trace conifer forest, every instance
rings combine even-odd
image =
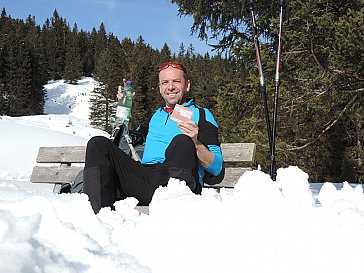
[[[116,108],[116,91],[123,78],[132,79],[136,94],[134,100],[131,126],[136,126],[146,121],[163,102],[159,94],[158,79],[158,65],[164,61],[177,60],[186,66],[191,83],[192,95],[200,106],[210,108],[219,125],[219,135],[221,142],[254,142],[258,145],[256,159],[265,173],[269,170],[269,148],[262,96],[260,90],[250,13],[246,6],[249,1],[231,0],[170,0],[177,5],[181,16],[192,16],[195,22],[191,27],[193,34],[207,40],[209,34],[218,39],[219,43],[212,45],[214,54],[202,55],[194,51],[193,45],[181,44],[178,52],[171,52],[167,40],[162,49],[154,49],[140,36],[135,42],[127,37],[117,37],[108,31],[103,23],[91,30],[78,29],[77,24],[71,25],[55,11],[39,26],[31,14],[26,20],[13,18],[2,8],[0,23],[0,114],[9,116],[42,115],[46,95],[44,85],[50,80],[62,79],[74,85],[82,76],[93,77],[96,83],[91,104],[91,124],[110,132]],[[284,8],[283,36],[277,118],[276,160],[278,168],[293,165],[298,166],[309,174],[311,182],[364,182],[364,0],[291,0]],[[262,64],[266,85],[267,101],[271,117],[274,103],[274,81],[277,57],[279,16],[278,0],[253,1],[259,38]]]

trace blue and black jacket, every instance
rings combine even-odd
[[[150,121],[142,161],[143,164],[148,164],[163,163],[165,159],[165,152],[172,139],[177,135],[182,133],[178,127],[176,122],[170,119],[171,113],[167,113],[165,106],[161,108],[157,109]],[[203,109],[197,106],[192,99],[182,105],[194,111],[192,119],[199,127],[198,139],[203,144],[214,154],[214,161],[205,169],[200,163],[198,168],[199,177],[199,181],[202,186],[203,182],[203,178],[206,171],[215,176],[219,175],[222,169],[223,159],[218,138],[218,126],[211,112],[207,109]]]

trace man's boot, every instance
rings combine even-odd
[[[172,177],[181,180],[185,181],[187,186],[191,189],[191,191],[195,193],[200,194],[202,189],[199,184],[198,179],[194,174],[193,170],[175,167],[169,167],[168,171],[169,173],[169,177]]]
[[[95,167],[88,167],[84,169],[84,192],[88,195],[93,211],[97,214],[102,207],[109,207],[113,208],[113,204],[115,201],[116,196],[115,195],[114,172],[113,168],[110,166],[97,166]]]

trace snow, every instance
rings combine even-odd
[[[45,115],[14,118],[5,116],[0,117],[0,243],[0,273],[31,272],[87,272],[96,273],[100,272],[209,273],[219,272],[282,273],[321,273],[364,272],[364,200],[362,185],[351,185],[345,182],[336,184],[326,183],[308,184],[308,174],[294,166],[279,169],[276,182],[272,181],[268,175],[258,170],[244,173],[232,191],[224,189],[219,193],[212,189],[204,189],[202,195],[193,195],[183,181],[171,179],[167,187],[162,187],[157,190],[151,202],[149,215],[141,214],[135,209],[137,201],[132,198],[117,202],[115,212],[105,207],[95,216],[85,194],[56,194],[52,192],[53,185],[31,184],[29,180],[39,146],[85,145],[90,136],[107,134],[90,126],[88,119],[88,99],[93,86],[92,78],[83,78],[79,85],[69,85],[59,81],[50,82],[46,87],[48,91]]]

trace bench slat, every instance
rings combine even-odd
[[[84,163],[85,159],[86,146],[67,146],[65,147],[40,147],[37,159],[37,163]],[[222,143],[221,147],[225,163],[226,162],[254,162],[255,155],[256,145],[255,143]]]
[[[39,149],[38,156],[36,161],[39,163],[66,163],[64,164],[71,163],[84,163],[85,161],[85,156],[86,146],[67,146],[65,147],[40,147]]]
[[[149,206],[137,206],[136,208],[140,213],[147,214],[148,216],[149,212]]]
[[[33,183],[65,183],[70,182],[74,180],[79,171],[83,169],[83,167],[56,167],[34,166],[32,174],[30,181]],[[225,178],[220,184],[211,186],[207,185],[205,186],[209,187],[218,188],[225,187],[229,188],[234,186],[237,182],[240,176],[246,171],[251,170],[251,168],[232,168],[228,167],[225,171]]]
[[[238,180],[240,177],[244,172],[252,170],[252,168],[234,167],[227,167],[225,170],[225,176],[222,182],[216,185],[209,185],[205,184],[204,187],[215,188],[220,188],[224,187],[229,188],[233,188],[238,181]]]
[[[83,169],[83,167],[67,167],[35,166],[33,169],[32,175],[30,181],[33,183],[61,183],[72,182],[75,178],[79,171]]]
[[[253,163],[255,159],[256,144],[254,143],[222,143],[221,146],[223,157],[225,162],[246,162]]]

